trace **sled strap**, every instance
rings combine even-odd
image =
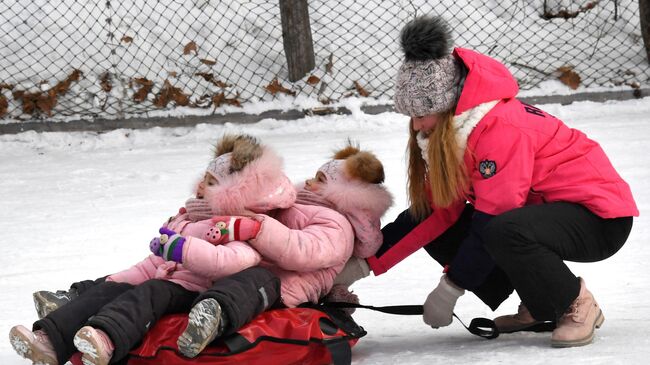
[[[347,339],[343,338],[337,338],[339,339],[327,340],[323,340],[323,343],[326,347],[330,353],[333,365],[350,365],[352,356],[351,347]]]
[[[375,306],[343,302],[326,302],[321,305],[328,307],[335,308],[363,308],[390,314],[407,315],[423,315],[423,305],[406,305],[384,306],[377,307]],[[453,316],[471,333],[477,336],[488,339],[493,339],[499,337],[499,331],[495,324],[492,320],[485,318],[473,318],[468,327],[454,312]]]
[[[350,365],[351,363],[352,353],[348,338],[341,337],[336,338],[317,340],[312,340],[323,344],[329,352],[331,357],[331,363],[334,365]],[[255,346],[257,343],[252,343],[239,333],[235,333],[223,339],[223,342],[231,353],[241,353]],[[269,336],[260,336],[257,341],[264,340],[279,343],[286,343],[298,345],[308,345],[308,341],[300,340],[282,339]]]

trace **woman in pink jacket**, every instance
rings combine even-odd
[[[376,276],[381,274],[421,247],[446,268],[439,284],[429,295],[424,305],[424,322],[435,328],[450,325],[456,300],[467,290],[472,291],[494,310],[516,289],[521,301],[518,314],[496,318],[495,322],[500,332],[511,332],[547,324],[556,327],[551,337],[553,347],[581,346],[592,342],[595,329],[605,321],[602,312],[583,279],[572,274],[564,261],[591,262],[602,260],[616,253],[626,241],[632,226],[633,217],[639,214],[628,184],[620,177],[599,145],[584,134],[538,108],[517,100],[518,84],[506,68],[494,59],[467,49],[457,48],[450,54],[451,37],[448,25],[440,18],[420,17],[407,24],[401,33],[401,44],[406,57],[398,72],[395,93],[395,110],[410,117],[408,188],[411,207],[382,229],[384,241],[378,253],[366,261]],[[357,277],[368,275],[366,262],[357,262]]]

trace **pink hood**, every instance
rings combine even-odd
[[[248,211],[263,213],[279,208],[288,208],[294,204],[296,197],[296,190],[283,172],[282,160],[274,151],[267,147],[263,147],[263,155],[250,162],[240,171],[235,172],[225,177],[216,185],[205,188],[205,198],[213,211],[225,215],[240,215]]]
[[[384,239],[380,229],[380,219],[393,204],[393,197],[382,184],[374,184],[353,180],[329,181],[318,194],[333,205],[336,211],[342,214],[350,221],[355,233],[355,242],[353,255],[362,258],[366,258],[375,254]]]
[[[486,102],[497,100],[513,98],[517,95],[519,89],[515,79],[507,68],[499,62],[489,57],[468,49],[460,48],[454,48],[453,55],[459,58],[468,69],[468,73],[464,82],[463,88],[456,109],[456,116],[470,109]]]

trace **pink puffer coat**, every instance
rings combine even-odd
[[[191,263],[180,264],[165,260],[152,254],[128,269],[109,276],[107,281],[125,282],[136,285],[150,279],[165,279],[176,283],[191,291],[203,291],[211,287],[213,281],[259,264],[261,260],[259,253],[244,242],[235,241],[215,246],[201,239],[214,224],[209,220],[194,222],[189,221],[186,214],[180,214],[165,225],[188,239],[183,247],[185,252],[192,244],[193,240],[198,240],[212,248],[206,251],[212,255],[204,260],[210,264],[191,267]],[[246,212],[258,212],[291,207],[297,198],[295,189],[282,170],[282,159],[274,152],[264,146],[262,155],[249,163],[242,170],[230,175],[218,184],[206,188],[205,198],[214,214],[242,214]],[[144,242],[141,246],[146,247]]]

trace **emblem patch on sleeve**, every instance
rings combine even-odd
[[[489,160],[484,160],[480,162],[479,167],[479,172],[481,173],[482,177],[486,179],[491,177],[495,175],[497,171],[497,166],[495,161]]]

